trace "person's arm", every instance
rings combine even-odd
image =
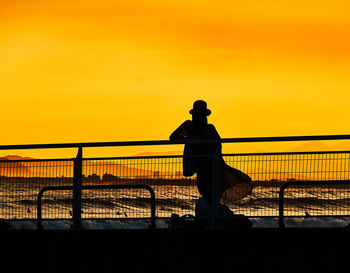
[[[170,136],[169,139],[172,140],[179,140],[184,139],[188,137],[188,130],[190,125],[191,127],[192,122],[189,120],[187,120],[179,126]]]

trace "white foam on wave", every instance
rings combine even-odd
[[[150,224],[150,220],[88,220],[84,220],[82,223],[82,229],[97,229],[101,230],[106,229],[148,229]],[[71,229],[72,221],[68,220],[42,220],[42,226],[44,230],[67,230]],[[13,229],[18,230],[33,230],[37,229],[37,224],[36,220],[15,220],[13,221],[8,221],[11,225]],[[168,224],[164,220],[156,219],[156,228],[168,228]]]
[[[284,223],[287,228],[291,227],[295,228],[298,227],[323,228],[344,227],[350,224],[350,218],[335,218],[331,217],[319,218],[309,217],[311,218],[285,218]],[[253,222],[253,227],[258,228],[256,227],[265,228],[274,228],[278,227],[278,218],[255,218],[250,220]]]
[[[121,220],[86,220],[82,221],[82,225],[83,229],[96,229],[100,230],[119,229],[148,229],[150,224],[150,220],[128,220],[125,219]],[[331,217],[327,218],[285,218],[284,222],[286,227],[293,227],[328,228],[337,227],[335,228],[344,227],[350,224],[350,218],[336,218]],[[73,221],[66,220],[45,220],[42,224],[44,230],[70,230]],[[253,228],[278,228],[278,218],[252,218]],[[37,230],[37,222],[34,220],[14,220],[9,222],[14,230]],[[161,219],[156,219],[156,228],[164,229],[168,228],[168,221]]]

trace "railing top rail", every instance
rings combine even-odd
[[[258,137],[236,138],[208,139],[192,139],[171,141],[169,140],[162,140],[140,141],[128,141],[106,142],[93,142],[71,143],[62,143],[40,144],[30,144],[8,145],[0,145],[0,150],[34,149],[68,148],[89,147],[109,147],[114,146],[118,147],[123,146],[147,146],[185,144],[217,143],[240,143],[263,142],[279,142],[302,141],[332,140],[343,140],[350,139],[350,135],[316,135],[314,136],[291,136],[269,137]]]

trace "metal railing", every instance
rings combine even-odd
[[[198,139],[176,140],[169,141],[169,140],[136,141],[129,141],[107,142],[93,142],[71,143],[42,144],[30,144],[8,145],[0,145],[0,150],[7,150],[30,149],[46,149],[69,148],[77,148],[100,147],[110,147],[114,146],[118,147],[133,146],[146,146],[163,145],[186,144],[220,143],[243,143],[266,142],[279,142],[302,141],[334,140],[350,140],[350,135],[316,135],[314,136],[293,136],[271,137],[258,137],[236,138],[208,139]]]
[[[188,144],[213,143],[243,143],[266,142],[312,141],[327,140],[345,140],[350,139],[350,135],[325,135],[321,136],[299,136],[242,138],[204,139],[173,141],[164,140],[154,141],[96,142],[49,144],[0,145],[0,150],[41,149],[78,148],[77,158],[71,159],[39,160],[4,160],[0,162],[6,171],[0,174],[0,181],[3,185],[0,208],[1,218],[32,218],[33,212],[34,194],[44,186],[51,185],[69,186],[73,187],[73,203],[72,212],[74,225],[78,226],[82,218],[82,187],[86,184],[131,184],[138,184],[146,182],[154,189],[158,206],[156,213],[157,217],[169,217],[171,213],[176,212],[186,214],[194,212],[195,201],[199,196],[196,186],[196,177],[183,177],[181,173],[182,163],[182,156],[124,157],[94,158],[83,158],[83,149],[90,147],[111,147]],[[317,152],[268,153],[254,153],[224,154],[223,156],[228,165],[239,169],[252,177],[254,185],[253,194],[242,200],[228,203],[229,207],[237,213],[243,213],[250,217],[275,217],[279,214],[278,197],[279,188],[287,181],[294,182],[301,180],[348,180],[350,172],[350,151],[319,151]],[[27,196],[19,195],[15,201],[12,195],[15,191],[20,191]],[[61,204],[71,197],[61,196]],[[124,199],[126,206],[130,207],[130,200]],[[343,214],[349,214],[345,205]],[[21,185],[15,189],[16,183]],[[18,213],[19,207],[23,213]],[[15,173],[20,170],[20,175]],[[208,155],[214,157],[218,155]]]
[[[280,229],[285,227],[284,221],[284,217],[285,197],[284,199],[285,190],[289,187],[293,187],[300,186],[304,187],[319,186],[340,186],[338,185],[350,186],[350,180],[331,180],[327,181],[295,181],[291,182],[291,181],[284,183],[281,187],[279,191],[279,214],[278,221]],[[306,217],[313,217],[307,213]],[[335,216],[340,216],[338,215],[332,215]],[[350,192],[350,187],[348,189]]]
[[[156,208],[155,195],[153,189],[147,185],[92,185],[88,186],[81,186],[81,190],[90,190],[113,189],[145,189],[150,192],[151,212],[150,221],[151,223],[150,228],[155,230],[156,225],[155,206]],[[42,231],[42,198],[44,193],[48,191],[56,191],[69,190],[73,191],[75,187],[71,186],[48,186],[50,187],[45,187],[41,189],[38,195],[37,200],[37,229]],[[73,229],[80,228],[81,222],[76,222],[72,225]]]

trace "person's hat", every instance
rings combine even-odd
[[[207,103],[205,101],[201,100],[196,100],[193,105],[193,109],[191,109],[189,113],[192,114],[195,112],[205,114],[207,116],[209,116],[211,114],[211,110],[207,109]]]

